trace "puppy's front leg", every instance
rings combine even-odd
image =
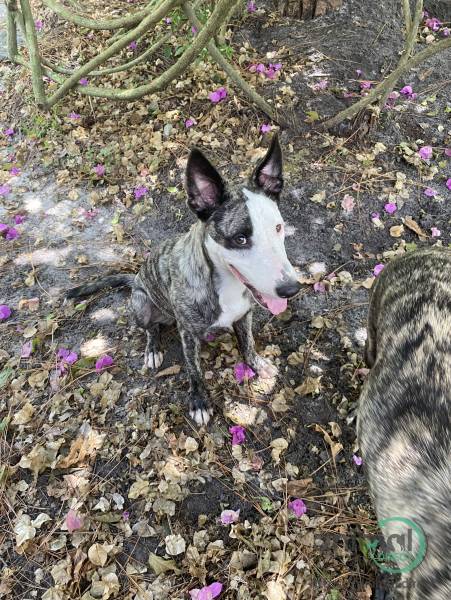
[[[233,324],[234,329],[237,339],[240,351],[246,363],[262,378],[272,378],[278,373],[277,368],[267,359],[261,356],[256,352],[252,329],[252,311],[248,311],[245,316]]]
[[[192,419],[199,425],[206,425],[212,414],[212,410],[209,404],[209,399],[207,390],[203,380],[200,362],[200,340],[179,327],[182,343],[185,361],[188,373],[190,384],[189,413]]]

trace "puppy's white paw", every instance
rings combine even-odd
[[[211,417],[211,411],[204,409],[199,409],[195,410],[192,410],[189,412],[190,416],[197,425],[200,426],[207,425]]]
[[[255,362],[255,366],[258,376],[263,379],[267,379],[274,378],[278,374],[278,370],[276,366],[269,360],[258,355]]]
[[[144,359],[144,366],[153,369],[158,369],[161,365],[163,363],[164,355],[162,352],[146,352]]]

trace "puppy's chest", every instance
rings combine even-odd
[[[228,278],[220,283],[218,290],[218,300],[221,311],[217,319],[212,325],[212,327],[227,328],[232,328],[233,323],[242,318],[251,308],[251,300],[250,295],[241,283],[235,277]]]

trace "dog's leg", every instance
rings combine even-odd
[[[133,288],[130,302],[132,311],[137,325],[146,331],[147,339],[146,348],[144,356],[144,366],[153,369],[157,369],[161,366],[164,356],[160,344],[160,325],[155,321],[159,315],[157,307],[153,304],[145,290],[138,288]]]
[[[272,378],[278,373],[277,368],[267,359],[261,356],[256,352],[252,329],[252,311],[250,311],[244,316],[233,324],[234,329],[237,339],[240,351],[246,363],[262,378]]]
[[[147,341],[144,358],[144,365],[151,369],[158,369],[161,365],[165,356],[161,350],[160,329],[160,324],[152,324],[146,329]]]
[[[212,410],[209,406],[209,400],[207,390],[203,380],[200,362],[200,340],[193,336],[185,330],[179,327],[179,330],[182,342],[183,350],[190,383],[189,412],[190,416],[199,426],[207,424],[212,414]]]

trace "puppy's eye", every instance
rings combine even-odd
[[[276,227],[276,232],[279,233],[281,232],[283,226],[281,225],[283,224],[278,224]]]
[[[240,234],[240,235],[235,236],[234,241],[237,245],[241,246],[245,246],[247,243],[247,239],[245,236]]]

